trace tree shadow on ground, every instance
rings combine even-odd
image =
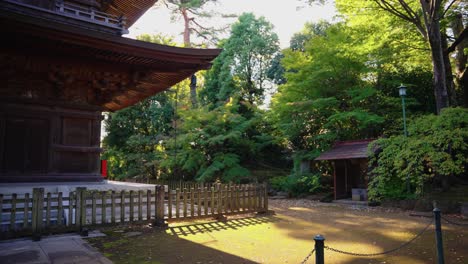
[[[363,254],[378,253],[397,248],[413,238],[429,225],[425,232],[413,242],[390,254],[367,257],[346,255],[325,249],[325,259],[327,263],[344,263],[348,264],[369,263],[434,263],[437,258],[435,247],[434,226],[431,222],[431,218],[417,217],[410,217],[407,213],[399,211],[389,211],[347,207],[325,206],[310,207],[310,205],[302,206],[294,203],[287,206],[280,206],[274,209],[281,212],[281,218],[285,221],[279,221],[274,224],[279,228],[287,230],[288,236],[298,239],[312,241],[314,236],[318,234],[324,235],[326,239],[325,244],[330,247],[346,251]],[[468,231],[444,225],[444,244],[447,263],[466,263],[466,255],[468,251],[465,247],[467,240]]]
[[[241,263],[252,264],[257,262],[216,249],[209,246],[219,242],[210,234],[213,233],[237,230],[248,227],[279,221],[279,219],[272,215],[266,216],[239,218],[223,221],[183,224],[184,223],[172,224],[170,228],[164,229],[136,226],[125,228],[111,228],[102,231],[108,235],[105,237],[89,239],[89,242],[115,263],[229,263]],[[203,241],[198,243],[183,238],[189,236],[204,236]],[[141,235],[128,237],[126,234],[134,233],[141,232]]]
[[[180,236],[194,235],[203,233],[207,233],[226,230],[235,230],[246,227],[281,221],[282,220],[272,214],[267,216],[263,216],[249,217],[230,219],[225,221],[205,222],[201,223],[185,224],[174,226],[168,228],[169,232],[173,235]]]

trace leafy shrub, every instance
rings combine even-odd
[[[425,184],[437,181],[445,181],[450,177],[464,174],[468,160],[467,151],[468,153],[468,109],[460,108],[448,108],[443,110],[439,116],[431,115],[424,116],[410,122],[408,129],[409,135],[406,139],[404,136],[395,136],[384,139],[380,139],[370,145],[371,154],[370,158],[371,176],[369,187],[369,199],[376,201],[387,199],[410,199],[422,195]],[[409,175],[411,193],[406,191],[406,180]]]
[[[287,192],[290,196],[295,197],[304,195],[318,192],[322,189],[321,182],[321,174],[291,174],[293,175],[285,176],[275,177],[270,180],[270,184],[272,188],[278,191],[282,191]]]

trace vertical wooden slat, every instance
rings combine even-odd
[[[183,217],[186,218],[187,216],[187,190],[185,187],[183,190]]]
[[[252,210],[255,211],[257,210],[257,186],[255,183],[252,188],[252,195],[253,203]]]
[[[81,217],[82,207],[81,209],[82,201],[82,195],[83,188],[81,187],[77,187],[76,190],[76,202],[75,207],[76,205],[75,214],[75,224],[76,224],[78,229],[81,231],[82,225],[81,221]]]
[[[92,207],[91,214],[92,212],[91,221],[94,226],[96,223],[96,193],[94,192],[93,191],[91,197],[92,203]]]
[[[222,189],[219,185],[218,187],[217,208],[217,214],[220,215],[222,214],[222,202],[223,204],[222,195]]]
[[[10,225],[9,230],[15,230],[16,228],[15,224],[16,220],[16,215],[17,199],[17,195],[15,192],[13,195],[12,193],[11,203],[10,220]]]
[[[51,193],[49,192],[47,193],[46,210],[46,226],[48,227],[50,226],[51,214],[51,202],[52,198],[51,197]]]
[[[253,188],[251,184],[250,184],[248,189],[249,191],[248,190],[249,204],[249,211],[252,211],[253,207],[253,195],[252,197],[253,192],[252,190]]]
[[[257,190],[257,186],[254,184],[252,184],[252,211],[256,211],[257,209],[257,193],[256,195]]]
[[[24,201],[23,216],[23,228],[25,229],[28,227],[29,223],[29,195],[31,194],[27,193],[26,193],[24,197]],[[0,221],[1,219],[2,213],[0,208]]]
[[[236,201],[235,203],[236,205],[236,211],[239,212],[240,210],[240,205],[239,194],[240,190],[239,186],[237,186],[235,187],[236,199],[235,197]]]
[[[168,218],[171,219],[172,217],[172,206],[173,200],[172,202],[173,191],[170,189],[168,189]]]
[[[165,194],[165,187],[161,185],[157,185],[155,189],[156,195],[155,194],[156,204],[156,215],[154,223],[157,226],[166,226],[165,219],[164,220],[165,212],[164,198]]]
[[[111,223],[114,224],[115,224],[116,219],[115,214],[116,201],[115,200],[116,198],[115,191],[112,191],[111,194]]]
[[[42,211],[43,211],[44,188],[33,188],[33,197],[32,218],[32,224],[33,240],[37,241],[41,239],[42,228],[43,224],[43,215]]]
[[[249,197],[250,193],[250,189],[249,185],[246,185],[245,187],[245,191],[244,196],[245,194],[244,202],[245,200],[245,205],[244,207],[245,211],[249,211],[250,207],[250,201]]]
[[[69,195],[68,200],[69,198],[68,205],[68,221],[67,226],[71,227],[73,224],[73,210],[74,196],[74,192],[70,192]]]
[[[3,214],[3,194],[0,194],[0,218]]]
[[[151,190],[147,190],[147,221],[150,221],[151,219]]]
[[[230,208],[231,212],[234,212],[235,210],[235,188],[233,184],[230,188]]]
[[[224,194],[225,192],[224,201],[224,213],[228,213],[229,207],[229,187],[230,186],[226,185],[224,187]]]
[[[138,221],[142,221],[143,219],[143,210],[142,208],[143,192],[144,191],[140,190],[138,192]]]
[[[61,192],[58,193],[57,202],[57,221],[59,226],[63,225],[63,193]]]
[[[129,214],[130,212],[129,221],[132,222],[134,221],[134,191],[132,190],[130,190],[130,207]]]
[[[180,190],[178,187],[176,190],[176,218],[179,219],[180,217],[180,196],[181,194],[180,195]]]
[[[243,207],[244,211],[247,211],[248,209],[248,185],[244,185],[243,196]]]
[[[208,215],[208,190],[205,186],[203,189],[203,203],[204,211],[203,211],[205,216]]]
[[[194,217],[195,215],[194,205],[195,201],[195,189],[192,187],[190,190],[190,213],[191,217]]]
[[[228,199],[228,208],[229,212],[233,212],[233,198],[232,200],[233,193],[231,183],[228,188],[228,194],[229,192]]]
[[[107,222],[106,218],[107,202],[107,195],[106,191],[102,191],[101,194],[101,224],[106,224]]]
[[[244,200],[243,202],[244,196],[244,186],[241,185],[239,188],[239,211],[243,211],[244,209]]]
[[[255,187],[255,198],[256,204],[255,209],[258,213],[260,211],[261,199],[261,191],[260,184],[256,184]]]
[[[201,215],[201,210],[202,206],[201,201],[201,190],[199,186],[197,189],[197,216],[200,217]]]
[[[269,207],[268,200],[268,184],[266,183],[264,183],[264,208],[265,212],[268,212],[268,205]]]
[[[87,192],[85,187],[81,188],[77,188],[77,189],[81,189],[80,206],[80,232],[84,231],[83,229],[86,224],[87,204]]]
[[[120,194],[120,224],[123,224],[125,221],[125,192],[123,189]]]
[[[215,211],[214,213],[215,205],[214,207],[215,201],[215,191],[214,187],[211,187],[211,192],[210,207],[210,211],[211,215],[214,215]]]

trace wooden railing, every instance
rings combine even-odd
[[[226,215],[256,212],[268,212],[268,201],[266,185],[223,185],[219,184],[214,187],[206,188],[174,190],[164,191],[164,186],[158,184],[154,190],[141,191],[96,191],[79,188],[65,196],[61,193],[44,193],[44,188],[34,188],[32,194],[27,193],[21,196],[16,194],[8,195],[0,194],[0,230],[2,239],[24,235],[32,235],[34,239],[39,239],[43,233],[57,233],[69,231],[76,231],[85,233],[88,227],[123,224],[128,223],[151,223],[158,226],[164,226],[168,222],[204,218],[214,218],[223,219]]]
[[[116,16],[106,13],[95,10],[59,0],[55,2],[56,11],[64,15],[69,16],[76,18],[113,27],[121,29],[125,29],[125,18]]]

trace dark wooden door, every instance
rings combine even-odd
[[[3,153],[2,171],[7,174],[44,173],[46,172],[48,163],[49,129],[49,122],[45,119],[41,119],[18,117],[10,117],[6,119],[4,131],[3,142],[4,148],[2,149]]]

